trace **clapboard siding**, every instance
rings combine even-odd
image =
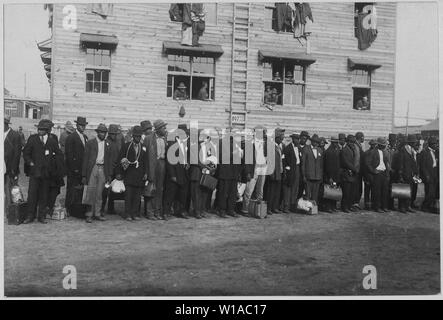
[[[308,46],[304,46],[290,34],[277,33],[265,27],[265,3],[255,3],[251,5],[250,47],[248,61],[248,80],[247,127],[259,124],[270,126],[280,125],[290,130],[306,130],[327,134],[364,129],[367,136],[375,136],[388,133],[392,126],[392,113],[394,101],[395,43],[396,3],[381,3],[377,5],[378,37],[369,49],[359,52],[354,32],[353,3],[311,3],[314,20],[309,46],[310,52],[317,60],[307,70],[305,107],[277,107],[272,112],[260,106],[263,89],[263,70],[258,58],[258,50],[280,48],[293,52],[307,53]],[[166,97],[167,67],[167,58],[162,52],[163,41],[181,41],[181,24],[169,21],[169,4],[114,4],[113,14],[105,19],[87,12],[87,4],[77,4],[78,30],[72,31],[62,29],[63,5],[57,3],[54,14],[54,64],[52,76],[53,80],[53,121],[59,123],[74,119],[78,115],[86,116],[91,126],[101,123],[119,123],[124,127],[129,127],[145,119],[164,118],[174,127],[179,121],[178,112],[180,103]],[[185,121],[198,120],[200,127],[228,127],[229,121],[230,88],[231,80],[232,26],[233,7],[231,3],[218,3],[217,25],[208,25],[199,43],[210,44],[220,44],[225,53],[216,60],[215,102],[189,101],[183,103],[186,109]],[[85,53],[79,46],[79,36],[84,32],[118,36],[119,43],[111,58],[110,94],[85,93]],[[371,111],[357,111],[352,109],[351,75],[348,70],[348,57],[373,61],[382,65],[372,75]]]

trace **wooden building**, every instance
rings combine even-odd
[[[296,37],[292,31],[274,31],[276,3],[231,3],[205,4],[206,17],[205,30],[199,40],[200,46],[182,46],[182,22],[170,21],[170,4],[55,4],[50,9],[51,42],[44,44],[45,69],[51,82],[52,120],[59,125],[80,115],[87,117],[91,130],[99,123],[120,123],[125,129],[145,119],[154,120],[160,118],[166,120],[172,129],[180,121],[199,120],[199,127],[253,127],[260,124],[270,127],[281,126],[288,130],[316,132],[326,136],[340,132],[351,133],[362,131],[369,137],[385,135],[392,130],[393,123],[396,33],[396,3],[374,3],[372,23],[376,22],[377,36],[369,48],[360,51],[355,28],[356,12],[363,10],[361,5],[350,3],[310,3],[313,19],[308,36]],[[267,85],[281,94],[278,103],[271,108],[263,103]],[[173,99],[174,92],[182,81],[191,99],[178,101]],[[369,96],[369,110],[356,110],[356,100],[360,96]],[[204,81],[208,85],[206,99],[199,99],[199,91]],[[182,120],[178,114],[181,105],[185,106],[186,114]],[[285,81],[289,70],[291,81]],[[281,79],[275,77],[276,72],[280,73]]]

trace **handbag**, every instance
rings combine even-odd
[[[200,181],[200,185],[207,188],[211,190],[213,190],[216,188],[218,180],[212,176],[208,174],[202,174]]]
[[[328,184],[326,184],[325,183],[324,188],[323,198],[331,200],[338,201],[342,199],[342,189],[339,187],[334,187]]]
[[[14,203],[15,204],[24,202],[24,199],[22,191],[20,187],[16,184],[11,189],[11,197],[12,203]]]
[[[143,196],[146,197],[154,197],[156,192],[156,186],[154,182],[150,182],[146,185],[145,186],[143,192]]]
[[[401,183],[393,183],[392,186],[391,192],[391,196],[392,198],[405,199],[410,199],[411,197],[411,187],[409,184]]]
[[[250,200],[248,209],[248,213],[253,217],[257,218],[258,219],[263,219],[267,217],[267,205],[266,201],[254,200]]]
[[[117,193],[121,193],[125,192],[125,186],[123,181],[121,180],[114,179],[111,183],[111,188],[112,192]]]

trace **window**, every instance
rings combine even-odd
[[[353,108],[356,110],[370,110],[371,85],[371,71],[360,69],[353,69],[352,72],[352,78],[353,100]]]
[[[172,97],[178,100],[186,100],[190,99],[195,100],[214,100],[215,92],[215,65],[214,58],[210,57],[183,56],[177,55],[168,55],[168,67],[167,90],[167,97]]]
[[[277,105],[290,105],[305,106],[306,67],[290,61],[277,61],[273,62],[264,62],[264,72],[263,76],[264,92],[263,102],[266,104]]]
[[[354,6],[354,27],[355,37],[357,37],[358,19],[359,14],[366,13],[371,13],[373,9],[372,10],[374,3],[372,2],[362,2],[358,3],[355,3]]]
[[[265,6],[265,29],[270,30],[272,30],[280,32],[286,32],[293,33],[292,19],[283,24],[282,29],[283,30],[280,30],[277,24],[277,10],[275,6]]]
[[[103,93],[109,93],[109,85],[111,62],[111,55],[110,50],[106,49],[86,48],[86,67],[85,71],[86,75],[86,92]]]

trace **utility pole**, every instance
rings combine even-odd
[[[408,135],[408,131],[409,117],[409,100],[408,102],[407,108],[406,121],[406,136]]]

